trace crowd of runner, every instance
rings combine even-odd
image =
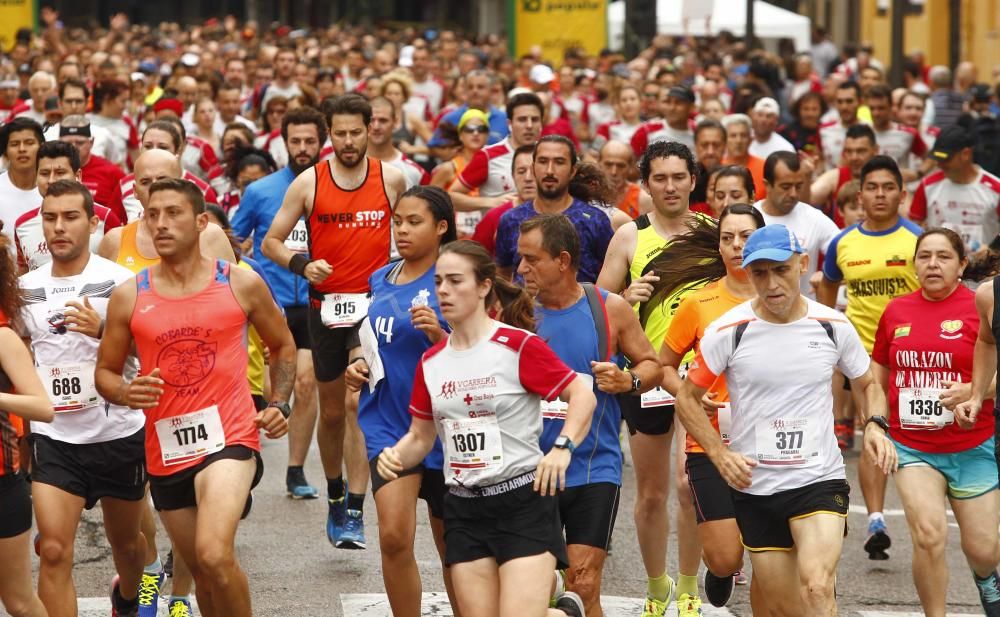
[[[432,30],[259,28],[228,17],[191,28],[132,25],[120,14],[104,30],[69,28],[44,7],[40,33],[23,31],[0,63],[0,411],[0,601],[12,616],[77,615],[73,548],[82,512],[100,503],[116,574],[111,584],[112,615],[154,617],[166,596],[169,617],[211,616],[250,616],[253,593],[236,555],[235,534],[263,474],[260,440],[287,437],[286,489],[292,499],[327,499],[326,536],[336,549],[367,549],[363,510],[369,489],[374,499],[385,588],[394,617],[418,617],[422,587],[445,586],[455,616],[601,617],[602,570],[611,546],[627,459],[636,477],[634,512],[637,542],[648,584],[642,617],[702,615],[702,605],[726,606],[736,585],[749,583],[753,613],[773,617],[836,615],[836,572],[842,550],[862,550],[873,560],[888,560],[892,542],[883,512],[888,477],[895,478],[913,545],[913,581],[925,615],[946,615],[948,505],[986,615],[1000,617],[1000,506],[994,406],[1000,325],[1000,143],[999,94],[981,66],[927,66],[919,52],[905,59],[902,83],[892,83],[867,45],[836,47],[817,29],[810,49],[769,54],[726,35],[708,39],[658,37],[636,57],[569,49],[560,63],[508,55],[503,38]],[[845,528],[851,493],[843,459],[860,433],[859,483],[869,519],[863,542]],[[425,500],[443,580],[421,580],[414,551],[417,500]],[[670,494],[676,499],[677,573],[668,572]],[[310,483],[303,466],[315,436],[325,478]]]

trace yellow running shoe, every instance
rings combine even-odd
[[[643,611],[641,617],[664,617],[666,610],[670,603],[673,596],[675,585],[673,579],[667,576],[667,580],[669,584],[668,592],[665,600],[659,600],[651,596],[647,595]]]
[[[677,605],[678,617],[702,617],[701,601],[698,596],[691,596],[685,593],[680,595],[677,600]]]

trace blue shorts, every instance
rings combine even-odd
[[[968,450],[952,453],[927,453],[911,448],[893,440],[897,450],[900,469],[921,466],[934,468],[944,476],[948,485],[948,496],[957,499],[971,499],[982,495],[998,488],[998,470],[995,455],[995,438],[991,437],[978,446]]]

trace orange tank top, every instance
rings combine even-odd
[[[23,422],[20,417],[9,412],[0,410],[0,476],[16,474],[20,468],[20,457],[18,445],[18,440],[23,434]],[[8,376],[0,369],[0,380],[3,392],[13,392]],[[0,327],[10,327],[6,315],[0,310]]]
[[[374,271],[387,263],[390,255],[392,206],[385,190],[381,161],[368,157],[366,178],[355,190],[346,190],[338,186],[333,176],[330,162],[322,161],[315,166],[316,186],[312,210],[307,221],[310,254],[313,260],[325,259],[334,270],[329,277],[313,289],[320,294],[341,293],[364,293],[369,291],[368,278]]]
[[[459,177],[469,162],[461,153],[451,159],[455,171],[453,179],[446,188],[446,190],[450,190],[455,187]],[[468,192],[468,196],[478,196],[479,192],[478,187],[475,187]]]
[[[116,262],[121,265],[136,273],[159,263],[161,258],[146,258],[140,252],[137,243],[137,235],[138,227],[141,221],[135,221],[123,227],[118,255]]]
[[[254,423],[256,412],[246,377],[248,318],[230,288],[230,263],[218,260],[213,279],[205,289],[186,297],[170,298],[158,295],[150,268],[143,270],[136,277],[137,297],[130,324],[144,375],[159,367],[164,391],[157,406],[146,410],[145,442],[148,473],[153,476],[169,476],[196,465],[208,455],[225,447],[241,445],[260,451],[259,433]]]

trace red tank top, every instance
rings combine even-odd
[[[830,199],[830,208],[833,219],[837,226],[842,229],[844,226],[844,220],[842,214],[837,206],[837,198],[842,187],[853,179],[850,168],[848,167],[840,167],[837,185]]]
[[[157,294],[150,268],[137,274],[137,297],[130,324],[144,375],[159,367],[164,390],[157,407],[146,410],[145,443],[148,473],[154,476],[168,476],[198,464],[206,456],[224,447],[242,445],[260,451],[259,432],[254,424],[256,413],[246,377],[248,319],[230,288],[230,263],[218,261],[212,282],[200,292],[182,298],[168,298]]]
[[[325,259],[333,269],[331,276],[313,289],[320,293],[364,293],[369,291],[368,278],[375,270],[387,263],[390,255],[392,206],[385,190],[381,161],[367,157],[367,172],[364,182],[355,190],[346,190],[338,186],[333,176],[330,162],[322,161],[315,166],[316,188],[312,211],[307,221],[310,252],[312,259]]]
[[[20,417],[6,411],[0,410],[0,476],[11,475],[18,472],[20,468],[20,462],[18,444],[18,438],[23,432],[23,422]],[[13,392],[9,379],[0,369],[0,389],[5,392]],[[6,315],[0,310],[0,327],[10,327]]]

